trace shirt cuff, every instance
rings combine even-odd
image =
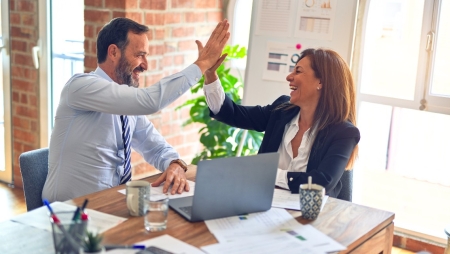
[[[186,77],[188,81],[188,82],[191,87],[198,83],[199,80],[201,79],[202,75],[200,68],[195,64],[192,64],[188,66],[188,67],[181,71]]]
[[[277,174],[276,181],[275,185],[282,188],[290,190],[289,189],[289,187],[287,183],[287,176],[288,170],[283,170],[279,168],[278,169]]]
[[[215,116],[218,112],[219,113],[225,99],[225,94],[223,88],[221,84],[220,79],[217,79],[217,80],[207,85],[203,85],[203,90],[205,95],[208,106],[212,112]]]

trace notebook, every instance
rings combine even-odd
[[[169,200],[169,206],[189,221],[193,222],[264,211],[270,209],[273,197],[279,157],[279,153],[266,153],[251,156],[223,158],[210,160],[200,161],[197,167],[196,182],[195,191],[193,196]]]

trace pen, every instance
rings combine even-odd
[[[85,207],[87,206],[88,200],[89,199],[85,199],[81,207],[81,211],[84,212]]]
[[[145,245],[105,245],[105,250],[120,249],[145,249]]]
[[[75,211],[73,216],[72,221],[76,221],[77,220],[79,215],[80,209],[78,206]]]
[[[46,205],[52,216],[53,215],[54,215],[53,209],[51,207],[47,199],[44,199],[43,201],[44,205]]]

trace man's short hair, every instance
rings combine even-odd
[[[138,23],[130,19],[121,17],[113,19],[102,28],[99,33],[97,39],[97,59],[98,63],[102,63],[106,60],[108,47],[112,44],[114,44],[122,51],[125,49],[128,43],[128,32],[130,31],[136,34],[140,34],[147,33],[150,29],[146,26]]]

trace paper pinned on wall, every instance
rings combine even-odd
[[[294,33],[294,37],[304,38],[308,39],[325,40],[332,40],[335,20],[336,8],[337,4],[337,0],[306,0],[299,3],[296,18]]]
[[[285,36],[291,36],[292,30],[292,25],[290,21],[291,10],[293,7],[293,1],[289,0],[262,0],[257,11],[257,18],[256,29],[255,34],[260,35]]]

